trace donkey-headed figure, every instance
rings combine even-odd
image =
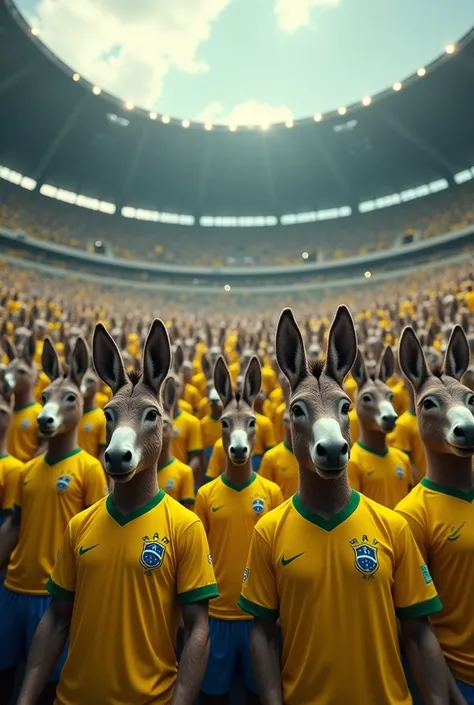
[[[425,445],[428,464],[427,477],[443,485],[472,488],[471,458],[474,454],[474,393],[460,382],[469,365],[469,346],[464,332],[458,324],[452,331],[445,354],[443,366],[430,370],[420,343],[413,329],[409,327],[404,330],[400,342],[399,352],[401,369],[413,387],[420,435]],[[451,456],[456,456],[456,462]]]
[[[102,381],[112,389],[113,397],[104,409],[107,427],[107,447],[104,455],[106,471],[113,480],[115,488],[122,483],[127,483],[144,471],[153,471],[156,486],[156,469],[162,446],[162,419],[163,411],[160,396],[160,389],[169,371],[171,363],[171,351],[168,333],[162,321],[156,319],[153,323],[144,346],[143,357],[143,370],[140,374],[126,373],[121,354],[115,342],[102,324],[97,324],[93,340],[93,356],[95,368]]]
[[[262,378],[259,360],[256,356],[252,357],[245,373],[242,384],[242,391],[234,394],[230,372],[222,356],[217,359],[214,371],[214,385],[223,405],[223,409],[221,417],[223,446],[229,462],[234,466],[241,466],[250,465],[251,455],[255,440],[256,426],[256,419],[253,407],[256,398],[260,390]]]
[[[397,418],[397,414],[393,406],[393,393],[387,383],[394,371],[394,356],[391,347],[387,346],[380,357],[373,376],[369,374],[362,353],[358,350],[356,360],[352,369],[352,374],[357,384],[356,410],[360,425],[361,440],[372,448],[374,443],[381,446],[382,451],[385,447],[385,438],[387,434],[393,431]]]

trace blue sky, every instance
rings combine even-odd
[[[114,94],[138,106],[177,117],[216,122],[258,123],[305,117],[351,103],[385,88],[435,58],[447,43],[454,42],[474,25],[474,0],[16,0],[17,5],[33,26],[39,27],[41,39],[75,71]]]

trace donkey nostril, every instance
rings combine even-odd
[[[453,430],[454,436],[456,436],[458,438],[465,438],[465,433],[462,427],[460,426],[455,426]]]
[[[320,443],[319,442],[316,446],[316,451],[318,456],[325,457],[327,454],[326,448]]]
[[[345,455],[346,454],[348,453],[349,449],[347,442],[346,444],[345,442],[341,448],[341,454]]]
[[[129,450],[125,452],[123,456],[123,460],[126,462],[130,462],[132,459],[132,454],[130,450]]]

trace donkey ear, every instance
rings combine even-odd
[[[340,305],[337,310],[335,317],[328,334],[327,354],[325,368],[325,372],[342,386],[344,379],[353,366],[357,355],[357,340],[354,323],[348,308],[344,305]]]
[[[378,361],[377,368],[376,377],[384,383],[385,383],[393,376],[395,367],[395,360],[392,348],[388,345],[384,350]]]
[[[119,389],[127,384],[128,379],[120,352],[115,342],[102,323],[97,323],[94,330],[93,339],[93,362],[98,375],[105,385],[109,386],[115,396]]]
[[[13,342],[5,334],[2,338],[2,346],[4,351],[8,358],[9,362],[12,362],[17,356],[17,351],[15,346]]]
[[[261,389],[262,379],[262,375],[260,362],[257,356],[253,356],[250,361],[246,371],[243,382],[243,390],[242,399],[251,407],[253,407],[254,402]]]
[[[430,372],[428,366],[421,344],[412,327],[409,326],[404,329],[400,338],[399,347],[399,363],[401,370],[413,387],[416,394],[422,386],[430,376]]]
[[[153,389],[158,393],[170,370],[172,358],[170,342],[168,332],[164,323],[159,319],[155,319],[152,324],[145,343],[143,353],[143,365],[142,382]]]
[[[362,352],[358,347],[356,358],[354,364],[352,368],[352,375],[357,384],[357,386],[359,389],[366,383],[368,379],[368,375],[366,366],[364,358]]]
[[[80,389],[82,380],[90,364],[90,354],[89,349],[85,341],[82,337],[79,337],[76,342],[70,361],[69,373],[69,377],[74,384]]]
[[[219,356],[214,367],[214,386],[222,402],[224,408],[231,402],[233,397],[232,380],[227,366],[223,357],[224,356]]]
[[[58,379],[62,374],[62,370],[57,351],[53,343],[49,337],[46,337],[43,344],[42,357],[42,368],[47,377],[52,381]]]
[[[282,311],[277,326],[275,347],[278,364],[281,370],[287,378],[289,382],[291,390],[294,391],[299,384],[308,374],[308,365],[302,336],[291,309],[287,308]]]
[[[201,361],[202,370],[207,380],[210,380],[212,376],[212,367],[211,363],[209,359],[206,355],[203,355]]]
[[[22,356],[26,363],[31,367],[34,361],[36,353],[37,341],[36,336],[33,332],[26,340],[24,346]]]
[[[173,377],[169,376],[165,381],[162,388],[162,397],[164,410],[168,413],[172,411],[175,405],[177,396],[177,388],[175,380]]]
[[[182,346],[179,343],[176,347],[173,357],[173,367],[175,372],[178,373],[181,369],[184,362],[184,354]]]
[[[470,352],[468,340],[461,326],[457,324],[453,329],[449,340],[445,355],[444,364],[445,373],[449,376],[454,378],[460,381],[464,375],[469,366],[470,360]]]

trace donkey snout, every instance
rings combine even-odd
[[[106,450],[104,456],[106,471],[115,475],[126,474],[134,468],[134,455],[131,449],[116,447],[114,448],[110,448]]]
[[[384,430],[390,431],[394,429],[398,416],[396,413],[386,413],[381,416],[381,425]]]
[[[452,432],[455,442],[458,447],[465,448],[474,448],[474,423],[465,422],[463,423],[459,423],[455,425]]]
[[[330,439],[318,441],[314,447],[314,456],[313,460],[318,467],[326,470],[341,469],[347,465],[349,458],[349,447],[347,442],[341,436],[341,439]]]
[[[246,445],[231,445],[229,448],[229,453],[231,458],[234,462],[241,463],[246,462],[249,456],[250,452],[250,447]]]

